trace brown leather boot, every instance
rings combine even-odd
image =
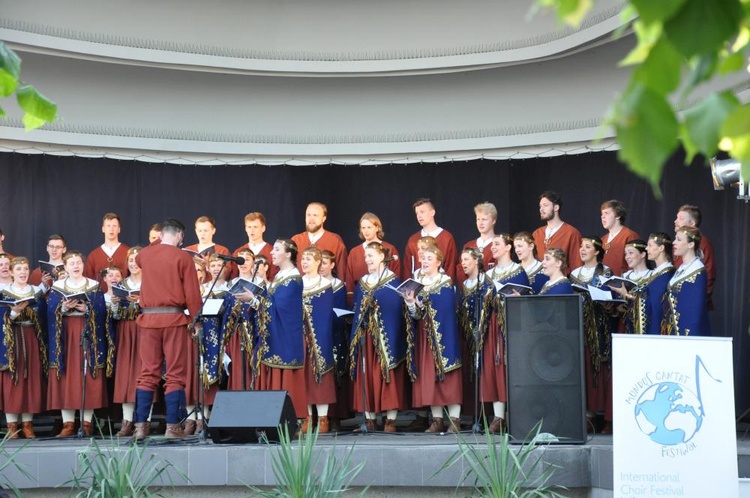
[[[18,426],[18,422],[7,422],[7,429],[8,439],[18,439],[20,438]]]
[[[74,436],[76,435],[75,424],[74,422],[64,422],[63,427],[61,431],[57,436],[58,437],[69,437]]]
[[[460,432],[460,428],[461,424],[460,418],[456,417],[450,417],[450,423],[447,432],[451,433],[455,433]]]
[[[123,420],[121,425],[121,429],[117,432],[116,436],[123,437],[128,437],[133,435],[134,429],[134,425],[132,421],[127,420]]]
[[[312,416],[308,416],[302,423],[300,429],[300,433],[303,435],[307,433],[308,429],[312,426],[313,422]]]
[[[91,437],[92,431],[92,422],[86,421],[84,421],[83,424],[85,437]]]
[[[505,433],[505,422],[503,418],[495,416],[492,421],[487,430],[491,433]]]
[[[142,423],[134,423],[133,438],[134,440],[139,441],[144,439],[149,436],[150,432],[150,422],[144,422]]]
[[[386,419],[384,427],[384,432],[390,433],[394,433],[397,432],[396,424],[396,420],[394,419]]]
[[[36,438],[35,431],[34,433],[33,426],[33,422],[31,421],[27,421],[22,423],[22,427],[21,432],[24,438],[28,439],[32,439]]]
[[[319,416],[318,419],[318,432],[321,433],[326,433],[330,432],[330,424],[328,416]]]
[[[168,424],[165,433],[165,439],[180,439],[185,437],[185,433],[183,429],[180,424]]]
[[[187,436],[194,435],[196,431],[196,420],[191,419],[187,419],[185,422],[185,427],[183,433],[184,436]],[[167,431],[169,428],[169,424],[167,424]],[[170,425],[174,425],[176,424],[172,424]],[[166,436],[166,431],[165,434]]]
[[[195,435],[199,435],[203,429],[204,423],[204,421],[200,419],[196,421]]]
[[[430,426],[425,432],[430,433],[440,433],[445,431],[444,423],[442,417],[440,418],[433,418],[432,424]]]

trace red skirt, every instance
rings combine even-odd
[[[480,375],[480,394],[482,402],[503,402],[507,401],[507,387],[505,365],[505,347],[498,328],[495,323],[494,326],[490,326],[484,345],[482,353],[482,361]]]
[[[586,387],[586,392],[587,398],[586,403],[587,411],[595,413],[605,412],[605,398],[606,366],[603,362],[599,372],[596,376],[590,352],[589,347],[585,345],[584,349],[585,361]]]
[[[253,389],[252,380],[252,373],[250,363],[250,356],[253,352],[245,351],[245,385],[243,389],[242,377],[243,363],[243,356],[241,340],[242,335],[238,327],[230,337],[229,342],[226,348],[226,353],[231,359],[227,388],[229,390],[248,390]]]
[[[362,356],[358,357],[356,377],[353,383],[352,400],[353,409],[358,412],[381,412],[389,410],[406,410],[405,394],[406,374],[406,367],[403,361],[389,371],[389,382],[385,379],[375,352],[373,341],[368,335],[365,341],[365,369],[367,374],[363,376],[362,367]],[[365,391],[365,398],[363,401],[363,386]]]
[[[123,320],[118,322],[117,326],[115,380],[113,400],[116,403],[134,403],[137,380],[141,370],[141,360],[139,354],[139,328],[134,320]]]
[[[307,418],[308,414],[307,407],[307,396],[305,386],[305,375],[304,368],[290,369],[275,368],[262,364],[258,373],[257,385],[259,390],[282,390],[287,391],[292,401],[297,418],[302,419]]]
[[[199,397],[198,364],[198,352],[196,340],[187,340],[186,363],[186,372],[185,387],[186,403],[189,405],[195,405],[200,401]],[[219,389],[218,379],[216,382],[206,389],[204,389],[204,398],[203,403],[204,407],[213,405],[217,393]]]
[[[321,376],[320,383],[316,382],[315,375],[312,370],[312,362],[308,356],[304,370],[305,372],[305,383],[307,395],[307,401],[308,405],[326,404],[332,404],[336,402],[336,388],[334,380],[334,374],[333,370],[326,373]]]
[[[436,375],[433,355],[428,343],[427,336],[421,324],[417,333],[415,352],[415,360],[417,368],[417,378],[412,385],[412,400],[414,408],[433,406],[442,406],[462,403],[463,397],[461,367],[444,374],[444,378],[441,382]]]
[[[13,379],[13,374],[9,371],[2,372],[0,387],[0,404],[6,413],[17,414],[28,413],[35,414],[43,411],[43,370],[38,341],[34,327],[29,325],[25,326],[13,325],[11,332],[14,336],[16,347],[16,380]]]
[[[82,392],[82,357],[80,343],[81,333],[84,327],[84,316],[68,316],[63,318],[66,332],[61,335],[65,345],[65,371],[61,373],[58,380],[58,369],[50,369],[47,396],[47,410],[81,410]],[[105,372],[104,367],[96,370],[96,378],[92,378],[91,363],[89,363],[89,373],[86,380],[86,392],[84,409],[96,409],[108,406],[107,398]]]

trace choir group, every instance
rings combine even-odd
[[[46,243],[50,261],[37,264],[3,251],[0,231],[0,273],[2,340],[0,347],[0,410],[4,411],[10,437],[34,438],[33,415],[46,410],[62,410],[62,436],[76,435],[75,412],[81,409],[82,433],[91,434],[94,411],[112,402],[123,405],[121,436],[139,435],[134,420],[147,421],[158,383],[166,381],[167,417],[173,421],[169,437],[200,432],[218,390],[287,390],[303,431],[314,425],[321,433],[339,429],[338,421],[363,412],[367,429],[440,431],[459,431],[461,414],[473,414],[477,405],[490,414],[488,430],[504,431],[506,392],[505,301],[519,295],[579,294],[583,302],[587,414],[603,433],[611,432],[612,411],[610,346],[612,333],[710,335],[708,313],[715,274],[712,246],[699,230],[701,215],[697,206],[683,205],[676,214],[674,235],[656,231],[644,239],[624,225],[628,211],[615,199],[600,205],[604,236],[583,236],[560,216],[563,201],[551,190],[539,196],[539,214],[544,224],[532,233],[495,234],[497,211],[491,202],[475,205],[477,236],[459,251],[451,234],[437,225],[435,207],[429,199],[418,199],[413,208],[421,229],[410,237],[403,254],[383,239],[383,226],[377,215],[367,212],[360,218],[360,244],[348,250],[339,236],[324,229],[327,207],[315,201],[306,207],[306,231],[269,245],[263,239],[267,221],[258,211],[244,217],[248,243],[233,251],[214,242],[215,222],[205,215],[194,222],[198,243],[188,247],[191,277],[173,284],[195,287],[184,291],[220,303],[213,312],[205,311],[194,329],[177,321],[174,335],[203,330],[182,341],[164,343],[166,361],[143,342],[141,326],[167,310],[140,305],[142,275],[160,269],[139,264],[142,247],[129,247],[119,241],[120,219],[111,212],[103,218],[104,243],[87,256],[68,250],[63,236],[51,235]],[[396,429],[397,413],[409,409],[418,410],[413,423]],[[161,223],[151,228],[148,248],[161,244]],[[178,312],[193,317],[197,312],[178,306]]]

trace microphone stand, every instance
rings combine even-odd
[[[218,280],[218,277],[213,279],[210,287],[203,299],[201,309],[196,315],[192,322],[191,327],[196,333],[197,342],[196,346],[198,354],[198,358],[196,364],[198,368],[196,373],[197,379],[198,398],[192,411],[186,416],[186,420],[193,413],[197,413],[202,424],[201,430],[199,434],[199,441],[204,443],[207,439],[207,425],[204,412],[205,396],[205,387],[203,381],[203,374],[205,366],[202,349],[204,337],[203,326],[196,327],[199,321],[203,322],[203,309]],[[227,261],[222,259],[222,266],[218,274],[221,275],[226,267]],[[203,284],[201,281],[201,288]]]
[[[86,310],[84,314],[84,325],[80,339],[80,344],[82,352],[81,364],[82,374],[82,383],[80,421],[81,421],[77,434],[77,438],[81,439],[86,438],[84,426],[85,422],[84,417],[87,379],[89,367],[89,352],[91,341],[90,319],[91,313],[91,304],[87,299],[86,304]]]
[[[475,413],[474,422],[472,426],[472,433],[477,434],[482,433],[479,421],[480,413],[480,401],[479,397],[481,377],[480,376],[480,352],[478,346],[482,331],[480,321],[482,304],[482,296],[481,287],[483,283],[479,278],[486,274],[478,271],[477,276],[477,282],[474,293],[475,299],[473,308],[474,318],[474,328],[473,333],[475,349],[474,354],[474,372],[475,376],[474,389]]]

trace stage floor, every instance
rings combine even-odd
[[[318,443],[319,451],[343,454],[353,447],[353,458],[356,463],[365,462],[365,469],[354,483],[359,486],[371,485],[375,488],[429,488],[446,490],[457,486],[465,470],[460,464],[437,472],[457,449],[457,436],[453,434],[381,433],[358,434],[348,432],[320,435]],[[273,447],[265,444],[214,444],[211,440],[201,441],[196,436],[180,441],[167,441],[158,436],[151,436],[146,444],[146,456],[155,455],[156,459],[168,462],[181,473],[171,472],[175,486],[269,486],[275,484],[271,458]],[[91,448],[94,443],[88,439],[40,437],[36,440],[10,440],[5,442],[6,452],[20,451],[15,459],[31,476],[27,477],[16,469],[7,467],[2,475],[21,489],[55,488],[69,482],[78,465],[79,453]],[[539,448],[547,465],[557,465],[552,482],[575,490],[612,490],[612,436],[594,435],[584,444],[573,445],[555,444]],[[739,477],[750,477],[750,434],[738,432]],[[107,437],[93,440],[104,451],[125,451],[130,442]],[[485,445],[484,436],[465,432],[460,436],[472,444]]]

